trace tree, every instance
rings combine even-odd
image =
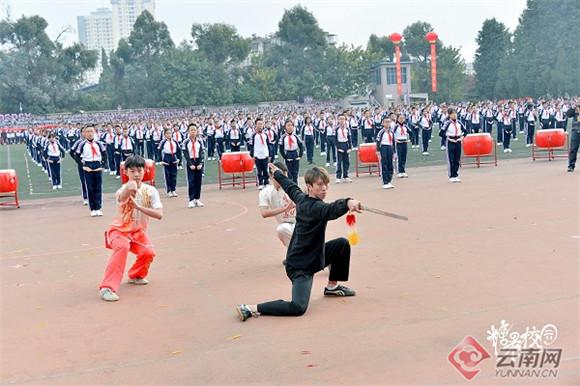
[[[199,52],[210,61],[215,64],[222,64],[239,62],[244,60],[250,52],[250,40],[239,36],[235,27],[230,25],[217,23],[218,24],[192,24],[191,35],[196,46]]]
[[[278,24],[278,32],[275,34],[285,43],[293,45],[302,49],[323,48],[327,46],[326,33],[319,27],[318,22],[312,13],[302,6],[298,5],[290,9],[285,11],[282,18]]]
[[[155,21],[152,15],[147,11],[143,11],[136,20],[128,40],[131,49],[132,57],[138,59],[150,60],[161,55],[165,52],[173,48],[174,44],[171,38],[166,23]]]
[[[507,58],[511,51],[511,35],[506,26],[494,18],[485,20],[476,40],[478,47],[475,56],[474,65],[474,69],[476,73],[476,88],[480,97],[490,99],[498,96],[496,93],[496,85],[498,81],[499,66],[501,62]]]
[[[80,97],[77,90],[82,81],[82,74],[89,69],[94,67],[96,60],[96,54],[83,48],[79,45],[63,48],[60,43],[51,41],[45,31],[48,25],[42,17],[34,16],[30,17],[22,17],[16,21],[4,20],[0,22],[0,43],[3,49],[0,55],[2,66],[0,66],[0,110],[4,112],[19,112],[21,104],[25,112],[42,113],[62,110],[73,107],[78,103]]]
[[[395,49],[394,45],[388,36],[383,36],[379,37],[372,33],[368,40],[367,47],[367,53],[375,55],[379,59],[387,57],[390,61],[394,61],[393,60]]]

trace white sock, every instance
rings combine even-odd
[[[327,289],[332,290],[336,289],[338,286],[338,282],[337,284],[331,287],[327,285],[326,287]]]

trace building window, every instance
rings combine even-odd
[[[386,68],[386,72],[387,84],[390,85],[395,84],[397,83],[396,74],[396,67],[388,67]],[[407,67],[403,66],[401,68],[401,74],[402,82],[403,84],[407,83]]]
[[[378,86],[379,85],[381,84],[380,68],[376,68],[378,69],[373,70],[372,77],[373,84]]]

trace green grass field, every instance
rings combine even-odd
[[[11,145],[9,146],[0,146],[0,169],[15,169],[19,179],[19,195],[22,200],[69,196],[80,196],[80,184],[75,162],[67,155],[62,165],[62,190],[53,191],[47,175],[31,159],[28,155],[24,145]],[[446,164],[446,152],[439,150],[439,137],[435,137],[430,145],[430,156],[421,155],[420,149],[409,149],[407,167],[413,167]],[[504,159],[530,157],[531,149],[525,147],[525,141],[522,134],[518,134],[518,141],[512,141],[511,147],[514,153],[508,154],[503,154],[503,147],[497,146],[499,163]],[[217,161],[206,161],[204,184],[212,184],[217,183]],[[103,192],[108,193],[113,192],[120,186],[121,182],[108,174],[103,176]],[[159,188],[164,189],[163,167],[158,164],[156,172],[156,183]],[[178,188],[187,186],[185,170],[178,170]],[[324,167],[325,159],[319,155],[321,149],[315,149],[315,163]],[[356,153],[352,152],[350,156],[351,162],[351,176],[354,176],[354,158]],[[301,175],[307,168],[307,163],[305,157],[301,160]],[[328,169],[330,173],[335,173],[335,167],[331,165]]]

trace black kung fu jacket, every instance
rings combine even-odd
[[[274,177],[291,199],[296,205],[296,225],[287,251],[286,260],[287,268],[307,271],[313,274],[325,268],[324,257],[325,235],[327,222],[339,218],[348,212],[347,202],[350,198],[340,199],[328,204],[319,199],[310,197],[306,194],[291,180],[280,171],[276,171]]]

